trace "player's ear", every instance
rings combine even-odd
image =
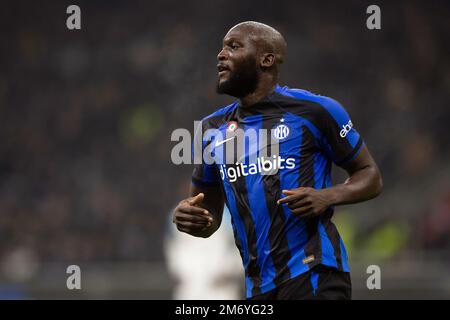
[[[260,63],[261,67],[265,68],[269,68],[273,66],[275,62],[275,55],[272,53],[264,53],[261,57],[260,59]]]

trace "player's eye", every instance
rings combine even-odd
[[[234,50],[238,49],[239,47],[239,45],[235,43],[233,43],[233,45],[232,43],[230,47]]]

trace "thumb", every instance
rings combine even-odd
[[[286,195],[291,195],[295,193],[293,190],[282,190],[282,193]]]
[[[197,194],[195,197],[192,198],[188,201],[190,205],[194,205],[200,203],[204,198],[204,194],[202,193]]]

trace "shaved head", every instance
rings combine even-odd
[[[245,97],[263,87],[273,88],[274,84],[277,82],[280,66],[284,62],[286,53],[286,42],[281,34],[277,30],[272,27],[262,23],[253,21],[246,21],[233,26],[227,33],[223,39],[223,46],[218,55],[218,79],[217,92],[231,95],[237,97]]]
[[[274,53],[276,56],[276,63],[283,63],[285,58],[287,46],[286,42],[284,38],[279,31],[272,27],[268,25],[259,22],[253,21],[246,21],[238,24],[231,28],[229,32],[233,30],[240,29],[244,30],[260,51],[260,53]]]

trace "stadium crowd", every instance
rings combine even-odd
[[[371,202],[345,209],[346,221],[355,228],[343,233],[354,238],[351,253],[371,249],[384,251],[394,238],[397,246],[383,253],[389,259],[420,250],[441,255],[450,253],[450,112],[448,108],[450,81],[448,12],[431,3],[412,1],[402,5],[389,2],[382,7],[382,30],[370,31],[365,26],[365,7],[355,0],[346,8],[327,0],[323,3],[290,1],[283,5],[240,4],[238,9],[228,9],[227,1],[175,3],[159,1],[105,2],[81,2],[82,30],[67,31],[65,5],[48,2],[31,3],[25,11],[18,2],[12,2],[0,15],[7,28],[0,31],[3,41],[0,53],[0,224],[0,260],[4,273],[24,262],[37,266],[52,262],[129,261],[161,261],[163,257],[163,240],[168,224],[167,212],[186,193],[177,186],[190,177],[191,165],[175,166],[171,161],[171,132],[178,127],[193,130],[193,122],[231,102],[231,98],[216,95],[216,58],[223,36],[232,25],[243,20],[258,20],[273,25],[283,33],[288,43],[288,56],[280,83],[333,97],[345,106],[380,166],[385,186],[382,196]],[[336,180],[345,178],[337,173]]]

